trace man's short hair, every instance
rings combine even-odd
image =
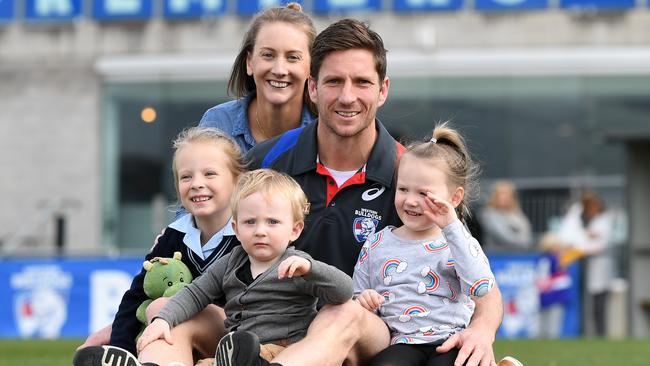
[[[384,46],[382,38],[365,23],[354,19],[343,19],[332,24],[318,34],[314,41],[311,51],[311,66],[310,70],[311,76],[317,80],[319,71],[323,62],[327,55],[334,52],[355,49],[364,49],[370,51],[374,57],[376,70],[379,76],[379,83],[383,81],[386,75],[386,50]]]

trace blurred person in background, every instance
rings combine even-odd
[[[563,218],[558,229],[558,237],[565,247],[571,248],[585,257],[585,280],[586,290],[591,298],[596,335],[602,336],[606,333],[605,324],[606,304],[610,282],[614,275],[614,265],[611,253],[613,217],[605,208],[603,201],[595,192],[587,189],[581,196],[579,201],[572,204]]]
[[[200,121],[199,126],[219,128],[233,137],[244,153],[258,143],[292,129],[307,125],[315,120],[306,88],[306,82],[309,75],[311,46],[316,35],[316,30],[310,17],[301,11],[301,5],[292,2],[283,7],[270,8],[256,16],[244,37],[241,48],[234,62],[228,84],[228,91],[238,99],[220,104],[207,110]]]
[[[530,222],[521,210],[517,196],[514,184],[508,181],[500,180],[493,184],[490,196],[486,205],[480,213],[479,220],[482,230],[482,238],[485,251],[519,251],[530,250],[532,247],[532,232]]]

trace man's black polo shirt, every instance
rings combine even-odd
[[[294,244],[297,249],[305,251],[316,259],[335,266],[351,276],[361,247],[368,236],[388,225],[402,225],[394,207],[395,181],[395,168],[398,157],[405,148],[395,140],[378,120],[376,120],[377,139],[365,166],[339,188],[324,166],[317,162],[317,142],[316,138],[317,122],[304,127],[289,131],[282,135],[262,143],[250,150],[248,156],[251,161],[251,169],[262,168],[269,168],[286,173],[291,176],[301,185],[311,204],[310,214],[306,217],[305,228],[300,237]]]

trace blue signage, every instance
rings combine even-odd
[[[477,10],[488,11],[497,11],[520,10],[529,10],[544,9],[548,8],[548,0],[475,0],[475,6]]]
[[[100,258],[66,259],[0,260],[0,303],[0,338],[43,338],[50,339],[62,337],[84,337],[112,322],[124,292],[130,287],[133,276],[140,271],[142,264],[142,257],[107,259]]]
[[[0,0],[0,23],[2,23],[13,19],[14,15],[14,0]]]
[[[245,1],[238,1],[237,6],[237,10],[238,14],[246,16],[250,16],[255,14],[265,9],[273,7],[280,7],[284,6],[290,2],[297,2],[304,6],[303,1],[281,0],[247,0]]]
[[[550,273],[543,269],[548,268],[545,262],[544,257],[538,254],[520,254],[516,255],[500,254],[488,255],[490,264],[502,295],[504,306],[504,315],[502,324],[497,333],[497,337],[510,338],[536,338],[544,335],[548,328],[558,329],[554,337],[576,337],[580,335],[581,304],[580,299],[580,267],[578,262],[573,264],[563,273]],[[548,317],[549,310],[561,315],[554,317]],[[561,296],[550,297],[554,293]],[[558,324],[551,324],[554,320]]]
[[[353,11],[377,11],[381,10],[381,0],[314,0],[314,11],[318,13],[333,13]]]
[[[226,0],[164,0],[164,16],[167,18],[197,18],[205,16],[216,16],[225,14],[226,4]]]
[[[463,5],[463,0],[394,0],[393,7],[394,11],[403,12],[428,11],[448,11],[460,9]]]
[[[153,0],[95,0],[94,2],[93,17],[99,20],[145,20],[151,18],[152,14],[152,6]]]
[[[25,18],[31,21],[68,21],[81,15],[82,0],[25,0]]]
[[[616,9],[631,8],[635,6],[635,0],[560,0],[560,5],[562,8],[595,9]]]

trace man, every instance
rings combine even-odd
[[[314,258],[336,266],[351,275],[360,249],[368,235],[388,225],[400,225],[394,206],[394,168],[403,147],[392,138],[376,117],[377,110],[387,99],[390,82],[386,74],[386,51],[380,36],[358,20],[344,19],[331,25],[316,37],[311,54],[312,61],[308,86],[310,97],[318,108],[319,117],[317,122],[303,128],[291,131],[257,146],[249,154],[252,161],[251,168],[267,167],[288,173],[299,182],[311,202],[311,209],[302,236],[294,243],[296,248],[309,252]],[[389,331],[380,318],[362,308],[353,300],[342,305],[324,307],[311,325],[306,338],[288,347],[274,359],[274,363],[284,365],[340,365],[345,361],[351,364],[363,364],[389,344]],[[448,339],[437,351],[444,352],[456,347],[460,349],[456,364],[495,366],[492,344],[502,316],[500,291],[496,288],[487,295],[476,301],[476,309],[469,328]],[[258,347],[254,340],[236,333],[224,337],[218,348],[217,360],[235,346],[233,364],[242,364],[237,354],[244,358]],[[247,364],[258,364],[256,359]]]

